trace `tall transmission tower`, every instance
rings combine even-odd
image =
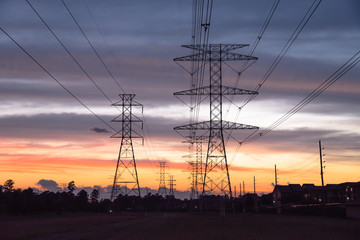
[[[132,140],[134,138],[139,138],[143,139],[144,138],[133,130],[133,123],[140,123],[142,129],[142,120],[135,116],[132,112],[132,107],[141,107],[141,111],[144,107],[139,103],[133,100],[136,94],[119,94],[121,100],[111,105],[114,106],[121,107],[121,114],[112,120],[112,122],[117,122],[121,123],[121,130],[110,137],[113,138],[121,138],[121,142],[112,189],[110,199],[112,200],[120,194],[128,195],[133,194],[141,197],[137,170]]]
[[[158,194],[162,196],[166,196],[167,194],[165,171],[166,163],[165,161],[160,161],[159,164],[160,170],[159,174],[160,176],[159,181],[159,185]]]
[[[222,85],[222,63],[226,61],[257,60],[257,58],[232,52],[232,51],[249,45],[245,44],[209,44],[205,45],[200,44],[184,45],[182,46],[191,50],[196,50],[194,54],[173,59],[177,62],[193,61],[209,63],[209,86],[202,86],[201,87],[174,93],[175,96],[189,95],[206,96],[210,96],[210,121],[198,122],[173,128],[177,131],[182,130],[205,130],[209,132],[208,137],[208,145],[202,191],[202,195],[215,194],[223,194],[232,197],[230,178],[225,148],[223,132],[227,130],[250,129],[258,129],[258,127],[226,121],[222,120],[222,108],[223,96],[228,95],[254,95],[258,92],[225,86]]]

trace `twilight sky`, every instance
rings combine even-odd
[[[144,115],[135,111],[138,116],[145,118],[145,146],[140,141],[134,144],[141,187],[158,188],[158,160],[168,160],[168,171],[177,181],[177,189],[184,191],[189,189],[189,183],[186,160],[183,156],[188,154],[188,147],[182,143],[183,139],[172,129],[176,126],[187,124],[189,120],[189,108],[173,96],[174,92],[190,89],[190,76],[173,62],[173,58],[190,54],[189,50],[180,48],[182,44],[191,44],[192,0],[154,1],[139,0],[133,1],[97,1],[93,0],[73,1],[66,0],[66,4],[125,92],[136,94],[136,100],[144,105]],[[92,115],[53,80],[0,30],[0,184],[11,177],[18,187],[34,187],[40,179],[54,180],[58,183],[66,183],[73,180],[80,186],[111,185],[119,147],[119,139],[110,139],[111,130]],[[227,148],[232,184],[237,185],[244,180],[249,192],[252,188],[252,178],[256,175],[258,192],[272,192],[274,163],[279,168],[279,184],[296,183],[311,183],[320,184],[318,142],[322,140],[325,157],[325,183],[335,183],[360,180],[360,66],[356,66],[305,108],[267,135],[238,149],[237,142],[230,138]],[[246,99],[242,96],[235,97],[235,105],[224,104],[223,109],[226,120],[258,126],[263,129],[277,120],[332,74],[353,55],[360,50],[360,2],[356,0],[324,0],[288,52],[261,89],[259,95],[243,109],[236,120],[237,107]],[[113,127],[118,129],[117,125],[109,121],[120,114],[79,68],[25,1],[0,0],[0,26],[75,95]],[[122,91],[111,78],[77,27],[61,1],[31,0],[32,5],[85,70],[113,102],[120,100],[118,96]],[[269,0],[214,0],[210,34],[210,43],[242,43],[253,44],[273,2]],[[240,88],[254,89],[279,53],[312,3],[312,0],[287,0],[281,1],[254,55],[260,59],[240,78]],[[236,73],[224,65],[224,83],[232,87],[236,79]],[[201,107],[200,120],[209,119],[207,101]],[[240,132],[232,135],[240,141],[250,132]],[[240,63],[230,63],[233,68],[240,69]],[[247,54],[250,48],[243,48],[239,53]]]

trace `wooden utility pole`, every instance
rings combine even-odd
[[[275,166],[275,188],[277,185],[277,172],[276,163]]]
[[[253,177],[254,187],[254,194],[256,194],[256,185],[255,176]]]
[[[278,196],[278,190],[279,192],[277,185],[278,185],[277,182],[278,178],[277,176],[277,172],[276,163],[275,166],[275,199],[276,197],[275,202],[275,204],[277,209],[277,213],[280,213],[279,205]]]
[[[240,196],[242,196],[242,188],[241,183],[239,184],[240,188]]]
[[[320,161],[321,173],[321,177],[322,187],[324,187],[323,172],[323,166],[322,153],[321,140],[319,140],[319,145]]]
[[[319,146],[320,160],[320,164],[321,170],[320,175],[321,173],[322,190],[322,200],[324,204],[325,202],[325,195],[324,186],[323,171],[323,164],[322,155],[323,157],[322,151],[321,140],[319,140]]]
[[[236,185],[234,185],[234,195],[235,199],[237,195],[236,189]]]
[[[243,195],[245,195],[245,184],[243,180]]]

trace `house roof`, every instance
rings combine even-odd
[[[289,184],[288,186],[284,185],[277,185],[275,188],[279,190],[281,192],[286,193],[290,193],[295,192],[302,191],[300,184]]]
[[[303,184],[302,186],[299,184],[279,185],[278,185],[273,189],[279,189],[277,190],[283,193],[291,193],[295,192],[312,191],[317,191],[322,190],[322,186],[315,186],[314,184],[306,183],[308,184]],[[354,187],[355,186],[359,186],[360,188],[360,182],[344,182],[346,183],[336,184],[327,184],[325,187],[326,190],[339,190],[343,189],[348,186]]]
[[[306,191],[310,191],[321,190],[322,187],[320,186],[316,186],[313,184],[303,184],[302,187],[302,189]]]

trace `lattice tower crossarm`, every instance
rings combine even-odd
[[[208,145],[203,184],[202,194],[217,194],[220,192],[225,195],[232,197],[231,186],[224,141],[223,130],[242,129],[258,129],[258,127],[224,121],[222,119],[222,101],[224,95],[253,95],[258,93],[256,92],[242,89],[227,87],[222,85],[222,62],[227,61],[252,60],[257,60],[256,57],[230,52],[233,50],[247,46],[246,44],[210,44],[206,45],[184,45],[184,47],[197,50],[197,53],[183,57],[173,59],[177,62],[188,61],[202,61],[209,64],[209,86],[197,88],[175,93],[175,95],[210,95],[210,121],[194,123],[174,128],[176,131],[181,130],[209,130]]]
[[[111,105],[114,106],[121,107],[121,114],[111,121],[121,123],[121,130],[110,137],[113,138],[121,138],[121,143],[116,167],[111,195],[110,199],[113,200],[120,194],[127,195],[132,195],[141,196],[139,182],[133,145],[132,138],[142,138],[142,136],[137,133],[133,130],[133,123],[141,123],[142,128],[142,120],[132,114],[132,107],[141,107],[142,110],[142,105],[134,101],[135,94],[119,94],[121,100]]]

